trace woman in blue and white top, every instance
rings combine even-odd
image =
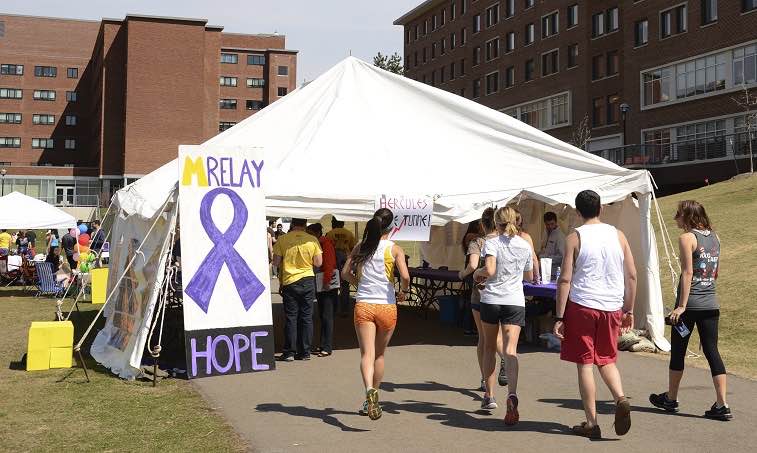
[[[518,235],[516,211],[511,207],[497,209],[494,218],[499,235],[486,241],[484,248],[485,266],[474,273],[474,279],[478,282],[485,282],[485,287],[481,292],[481,302],[480,315],[482,323],[484,339],[484,373],[487,387],[481,407],[485,409],[493,409],[497,407],[493,393],[495,383],[496,347],[498,333],[502,328],[509,390],[505,421],[506,425],[514,425],[519,421],[517,392],[518,374],[517,345],[521,329],[525,324],[525,299],[522,282],[533,280],[531,246]]]

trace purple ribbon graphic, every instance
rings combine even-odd
[[[214,288],[223,264],[226,264],[238,293],[246,310],[250,309],[259,296],[264,292],[264,286],[252,271],[239,253],[235,250],[234,245],[239,238],[246,225],[248,217],[248,211],[242,198],[235,192],[226,188],[217,188],[204,195],[200,207],[200,217],[202,225],[214,245],[201,264],[185,289],[185,293],[192,298],[203,311],[207,313]],[[226,232],[222,233],[216,226],[211,215],[211,208],[216,197],[221,194],[225,194],[231,200],[234,210],[234,217]]]

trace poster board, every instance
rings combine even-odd
[[[428,196],[416,196],[383,194],[375,199],[375,209],[386,208],[390,209],[394,215],[394,227],[389,235],[389,239],[394,240],[417,241],[429,241],[434,202],[432,198]]]
[[[179,199],[181,255],[184,300],[183,307],[188,377],[193,378],[270,370],[275,368],[271,301],[263,185],[266,174],[262,149],[249,147],[222,147],[179,146]]]

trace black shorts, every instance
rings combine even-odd
[[[483,303],[481,304],[480,313],[481,321],[490,324],[497,324],[525,326],[525,307],[508,305],[499,305]]]
[[[476,311],[480,311],[480,308],[481,304],[479,303],[471,303],[470,305],[472,310]]]

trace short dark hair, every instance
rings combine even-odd
[[[575,201],[575,208],[584,219],[591,219],[599,216],[601,209],[601,203],[600,196],[595,192],[591,190],[584,190],[577,195]]]
[[[339,221],[336,217],[332,215],[331,223],[332,229],[336,228],[340,228],[344,227],[344,223],[343,221]]]
[[[91,223],[94,225],[100,226],[101,224],[100,220],[95,220]]]
[[[308,226],[307,225],[306,231],[315,235],[319,237],[323,234],[323,227],[321,223],[315,223]]]
[[[308,224],[306,219],[298,218],[292,218],[291,221],[291,226],[296,227],[304,227]]]
[[[553,221],[557,222],[557,216],[554,212],[548,211],[543,216],[543,220],[544,222]]]

